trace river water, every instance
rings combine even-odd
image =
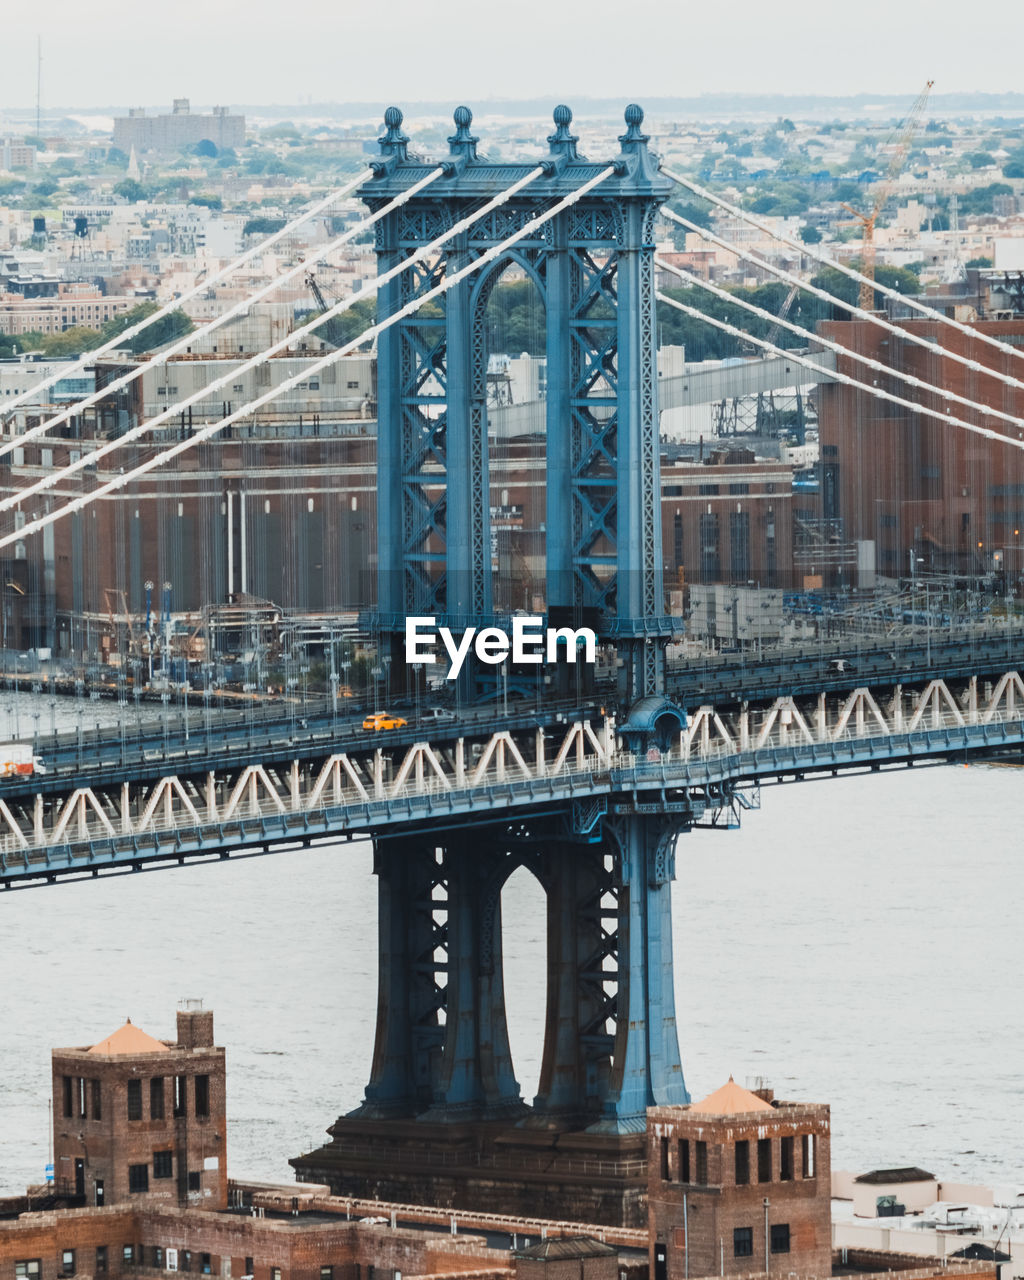
[[[1024,862],[1020,855],[1021,772],[1011,768],[962,765],[764,788],[761,811],[745,815],[742,831],[694,831],[679,840],[674,905],[676,1000],[684,1065],[691,1094],[698,1100],[732,1075],[743,1084],[762,1077],[784,1098],[832,1104],[834,1167],[854,1170],[917,1164],[945,1178],[1024,1188],[1024,1003],[1022,999]],[[173,1038],[177,1000],[200,996],[215,1012],[216,1040],[228,1049],[229,1166],[236,1175],[288,1181],[287,1157],[322,1143],[326,1125],[359,1103],[371,1058],[376,996],[375,890],[369,846],[363,842],[2,894],[3,1015],[0,1033],[0,1192],[14,1192],[42,1178],[47,1156],[50,1047],[94,1043],[130,1018],[156,1037]],[[514,1058],[525,1098],[535,1091],[543,1030],[544,915],[541,891],[519,870],[503,894],[507,997]],[[20,695],[19,727],[111,723],[118,711],[108,704],[66,705]],[[14,731],[12,696],[1,695],[0,740]]]

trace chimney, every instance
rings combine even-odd
[[[210,1047],[214,1046],[213,1021],[213,1011],[203,1011],[201,999],[185,999],[180,1002],[177,1014],[177,1043],[179,1048],[187,1050]]]

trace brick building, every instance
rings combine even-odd
[[[61,1189],[98,1207],[125,1203],[192,1204],[219,1210],[227,1204],[225,1066],[224,1050],[213,1045],[213,1012],[188,1006],[177,1013],[177,1040],[171,1043],[155,1039],[129,1021],[106,1038],[89,1047],[56,1049],[52,1052],[55,1179]]]
[[[1013,579],[1024,573],[1024,451],[891,404],[868,390],[828,383],[818,388],[824,516],[841,524],[844,542],[874,542],[877,571],[890,579],[909,575],[911,561],[925,571],[980,576],[1006,570]],[[856,360],[840,357],[838,371],[936,411],[981,425],[1019,442],[1020,427],[968,409],[944,398],[943,389],[1024,419],[1024,395],[992,376],[992,371],[1020,378],[1024,369],[1021,361],[943,323],[926,320],[899,321],[902,328],[928,339],[929,348],[906,341],[864,320],[826,322],[820,327],[823,337],[930,383],[938,390],[929,394],[868,370]],[[977,322],[974,328],[1011,346],[1024,346],[1024,319]],[[972,362],[971,368],[948,358],[952,351]]]
[[[831,1275],[830,1188],[830,1107],[776,1101],[766,1089],[755,1094],[739,1086],[731,1080],[702,1101],[687,1107],[657,1107],[648,1110],[648,1167],[651,1280],[680,1280],[685,1276],[771,1274],[822,1277]]]
[[[114,296],[102,294],[97,289],[61,283],[58,287],[57,296],[45,297],[28,297],[18,293],[0,294],[0,333],[11,336],[36,332],[44,334],[60,333],[76,327],[98,329],[109,320],[125,313],[139,304],[139,298],[132,296]]]

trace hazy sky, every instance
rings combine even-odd
[[[7,0],[0,28],[4,58],[0,107],[33,107],[36,99],[36,36],[43,41],[43,107],[164,104],[185,95],[198,105],[430,99],[479,103],[496,96],[548,96],[569,101],[585,95],[629,98],[710,92],[918,93],[927,78],[935,78],[935,92],[1024,90],[1020,53],[1024,7],[1018,0],[732,0],[560,3],[543,0],[284,0],[39,0],[34,5]]]

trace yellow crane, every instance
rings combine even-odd
[[[844,202],[842,206],[857,218],[863,229],[863,245],[861,273],[870,281],[861,284],[859,294],[860,309],[871,310],[874,306],[875,251],[874,234],[877,218],[890,195],[897,179],[904,167],[915,134],[926,105],[934,80],[929,80],[916,100],[906,118],[895,132],[887,145],[892,147],[890,162],[885,176],[876,187],[873,205],[870,214],[863,214]]]

